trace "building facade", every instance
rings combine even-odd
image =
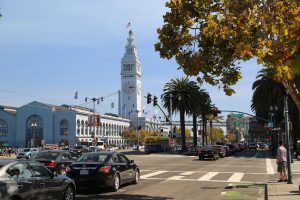
[[[122,137],[122,131],[130,126],[130,120],[119,117],[104,115],[100,115],[100,126],[96,127],[88,125],[89,116],[94,114],[93,110],[86,108],[69,106],[65,105],[59,106],[46,104],[35,101],[18,108],[0,106],[0,143],[7,143],[12,146],[23,147],[39,147],[48,144],[56,144],[74,146],[81,143],[92,144],[93,139],[105,141],[107,144],[112,145],[120,146],[124,145],[124,140]]]

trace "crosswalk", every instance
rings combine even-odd
[[[152,170],[141,170],[141,174],[140,179],[149,180],[155,180],[170,181],[174,180],[181,181],[196,181],[194,182],[201,181],[212,182],[235,183],[261,183],[262,179],[262,175],[263,176],[267,178],[268,173],[252,173],[230,172],[213,172],[191,171],[174,171]],[[254,181],[256,180],[260,180],[261,181]]]

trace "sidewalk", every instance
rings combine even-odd
[[[269,181],[267,186],[267,190],[268,198],[265,199],[268,200],[300,200],[300,179],[299,175],[300,169],[300,161],[294,161],[291,166],[292,166],[292,174],[293,178],[292,179],[293,184],[288,184],[285,182],[277,182],[276,178],[272,181]],[[274,169],[276,169],[276,163],[275,159],[272,159],[272,164]],[[275,176],[277,179],[278,175],[275,171]]]

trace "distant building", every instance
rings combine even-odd
[[[35,101],[18,108],[3,106],[0,107],[0,143],[7,143],[12,146],[25,147],[29,147],[33,146],[37,147],[42,146],[45,144],[57,144],[74,146],[81,143],[86,143],[91,145],[95,137],[98,141],[103,140],[107,143],[119,146],[123,145],[124,141],[121,136],[124,129],[129,127],[130,123],[130,120],[119,117],[106,115],[100,115],[100,126],[95,127],[95,135],[94,132],[94,127],[89,125],[88,121],[89,117],[94,114],[93,110],[80,107],[73,107],[64,105],[60,106],[45,104]]]

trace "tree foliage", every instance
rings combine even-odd
[[[236,135],[234,133],[230,133],[229,135],[228,133],[228,142],[232,143],[236,142]]]
[[[273,75],[273,79],[282,83],[295,102],[300,111],[300,95],[295,86],[294,81],[295,75],[300,73],[300,0],[186,0],[171,0],[165,4],[171,10],[164,15],[164,23],[163,27],[158,29],[159,41],[155,45],[155,50],[160,52],[160,57],[170,59],[174,56],[177,62],[187,75],[197,76],[198,82],[204,82],[221,87],[227,95],[232,95],[235,91],[231,88],[238,80],[242,78],[240,69],[241,69],[239,61],[246,61],[252,58],[256,58],[258,63],[263,65],[274,71]]]
[[[215,141],[224,139],[224,132],[221,128],[217,127],[212,127],[212,141]],[[211,141],[210,135],[209,137],[208,135],[209,141]],[[210,132],[210,128],[208,131]]]

